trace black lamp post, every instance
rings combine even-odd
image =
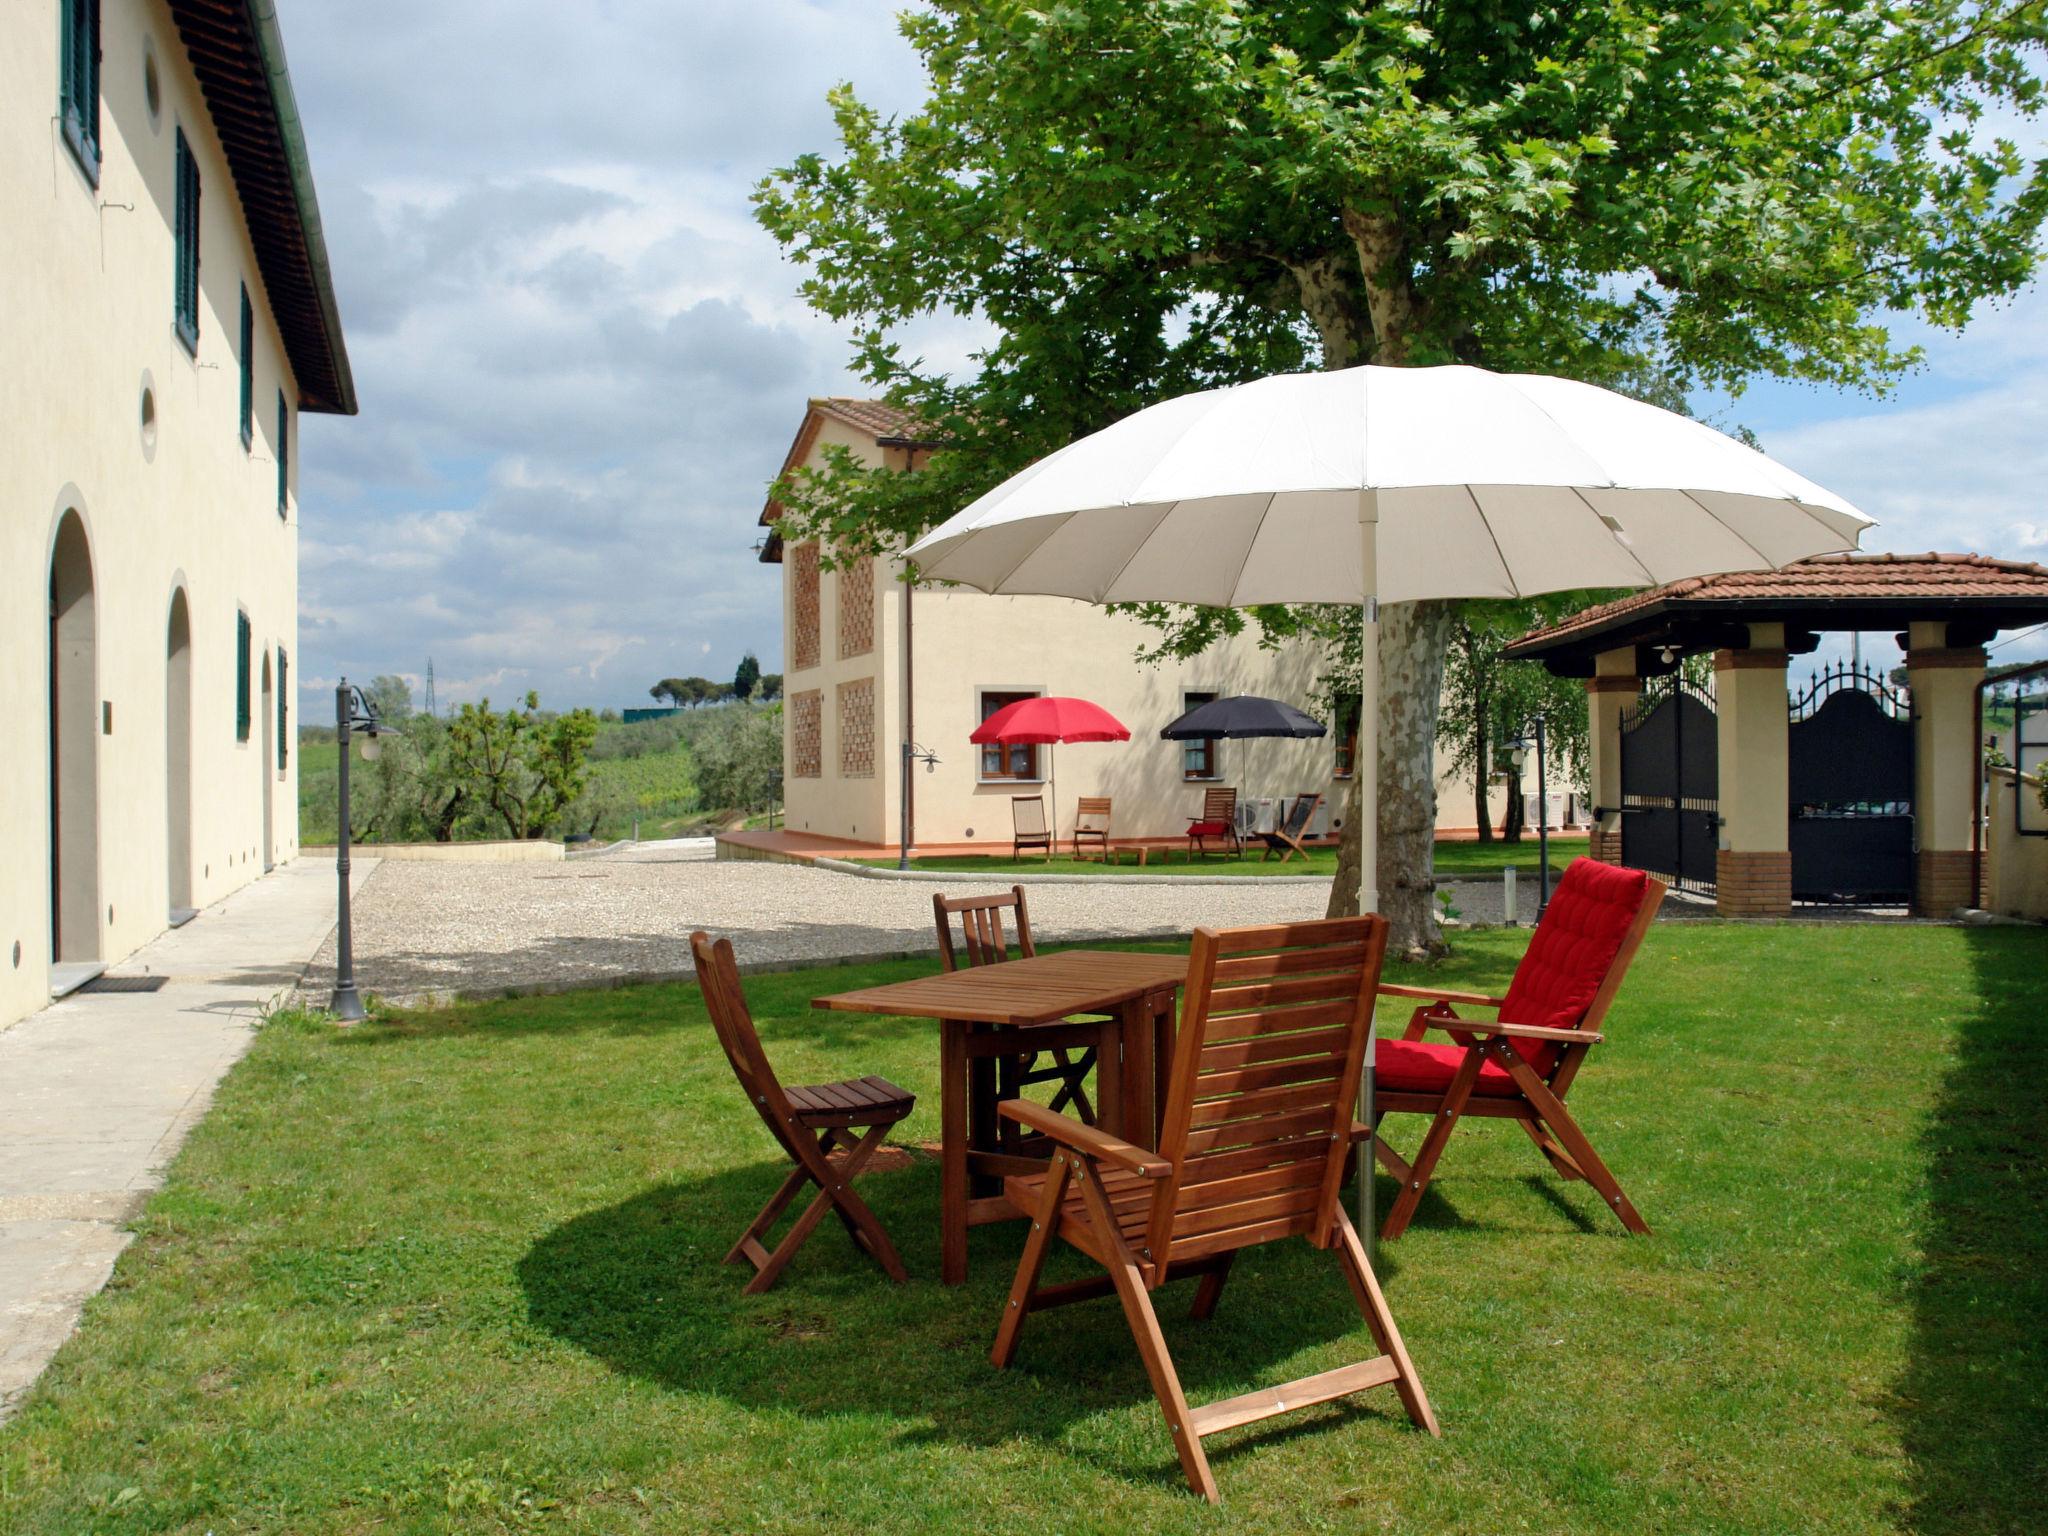
[[[1536,755],[1538,786],[1539,904],[1537,916],[1539,922],[1547,908],[1550,886],[1547,837],[1547,780],[1545,718],[1539,713],[1525,730],[1533,733],[1508,744],[1517,773],[1517,781],[1527,753],[1532,744]]]
[[[397,733],[394,727],[383,723],[365,695],[342,678],[336,687],[336,737],[339,750],[338,794],[339,804],[337,849],[338,907],[336,981],[329,1009],[343,1024],[363,1020],[367,1015],[354,979],[350,898],[351,797],[350,765],[354,735],[362,735],[364,759],[374,761],[381,753],[380,735]]]
[[[934,772],[939,760],[931,750],[906,739],[901,745],[899,864],[899,870],[908,870],[910,866],[910,839],[911,775],[914,763],[923,762],[928,773]]]

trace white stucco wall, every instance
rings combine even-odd
[[[52,546],[65,513],[80,517],[91,545],[96,639],[92,687],[103,732],[96,735],[97,956],[117,960],[165,928],[168,906],[166,642],[173,591],[185,591],[192,633],[190,741],[192,905],[210,903],[297,850],[296,751],[281,773],[264,728],[264,660],[274,689],[279,646],[297,663],[296,493],[281,518],[276,505],[276,396],[298,399],[251,249],[233,181],[169,13],[157,0],[103,0],[99,186],[93,187],[57,129],[59,6],[42,3],[0,6],[0,311],[0,587],[5,666],[0,668],[0,816],[11,850],[0,866],[0,1025],[47,1001],[51,903],[48,595]],[[175,135],[181,127],[195,152],[202,180],[200,336],[196,358],[173,333]],[[245,451],[239,434],[239,291],[247,283],[255,310],[253,447]],[[235,632],[238,607],[252,622],[251,733],[240,743],[235,732]],[[143,93],[145,48],[155,55],[161,108],[153,120]],[[143,443],[140,402],[147,382],[156,411],[154,448]]]

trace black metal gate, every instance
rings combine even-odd
[[[1788,743],[1792,899],[1797,902],[1864,905],[1905,904],[1911,900],[1914,880],[1914,750],[1909,698],[1872,672],[1843,666],[1821,672],[1792,704]]]
[[[1624,713],[1620,726],[1622,864],[1657,874],[1686,889],[1709,889],[1715,880],[1718,815],[1718,728],[1712,696],[1707,689],[1676,675],[1653,696],[1647,694],[1635,710]]]

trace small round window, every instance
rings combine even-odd
[[[153,131],[161,126],[162,98],[159,70],[154,46],[151,40],[145,38],[143,62],[143,86],[148,117]]]
[[[141,390],[139,420],[141,443],[146,459],[153,460],[158,434],[157,409],[151,376],[145,370]]]

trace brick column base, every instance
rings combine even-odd
[[[1977,899],[1971,887],[1972,855],[1968,850],[1937,850],[1921,849],[1916,856],[1915,900],[1912,906],[1916,916],[1947,918],[1957,907],[1976,907]]]
[[[1790,915],[1790,851],[1743,851],[1717,850],[1716,867],[1716,914],[1726,917],[1784,917]]]
[[[1589,830],[1589,856],[1595,860],[1619,865],[1622,854],[1622,839],[1620,829],[1604,830],[1596,825]]]

